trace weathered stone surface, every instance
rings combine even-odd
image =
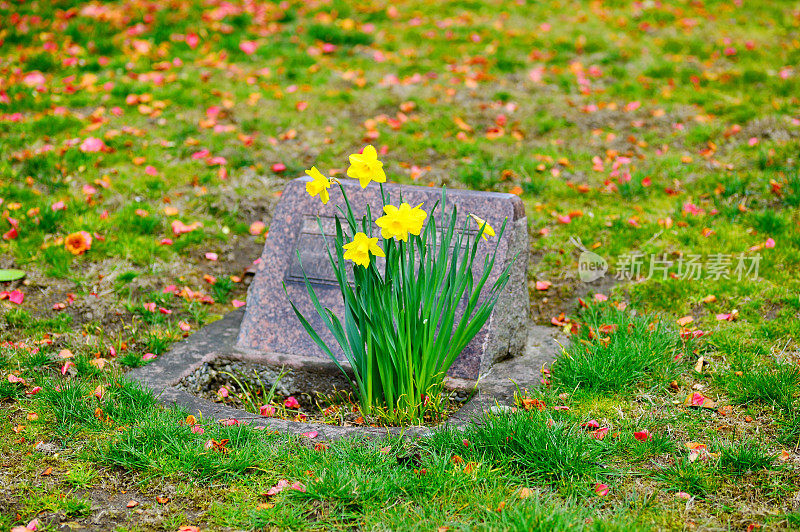
[[[325,239],[331,242],[335,233],[333,216],[346,205],[338,187],[332,187],[328,204],[324,205],[316,198],[309,197],[305,190],[306,178],[298,178],[287,185],[275,212],[256,276],[249,290],[246,310],[237,344],[239,348],[259,353],[301,355],[324,360],[328,358],[312,341],[295,316],[284,293],[284,282],[291,298],[336,355],[343,360],[344,355],[314,310],[304,284],[301,262],[322,304],[342,317],[343,303],[325,248]],[[499,300],[489,321],[458,358],[449,372],[450,376],[475,380],[497,360],[521,353],[524,347],[529,308],[526,275],[528,260],[527,225],[521,200],[515,195],[457,190],[447,190],[447,205],[456,205],[459,213],[456,227],[462,227],[469,212],[486,219],[497,231],[506,219],[506,230],[499,242],[496,262],[484,290],[485,295],[507,264],[516,256],[512,277]],[[369,204],[373,220],[381,215],[380,188],[375,185],[362,189],[356,181],[348,180],[343,183],[357,218],[365,213]],[[413,205],[424,203],[427,211],[441,198],[441,189],[390,184],[383,187],[396,205],[402,189],[403,200]],[[476,268],[482,267],[484,258],[494,250],[494,241],[481,240],[475,262]],[[316,217],[321,216],[325,237],[320,232]],[[467,229],[477,235],[478,226],[472,222]]]

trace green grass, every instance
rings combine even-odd
[[[68,381],[59,386],[51,385],[43,388],[40,399],[49,410],[56,422],[59,433],[65,435],[71,435],[83,429],[91,430],[97,428],[98,421],[94,418],[94,410],[88,385],[80,381]]]
[[[651,387],[662,388],[682,372],[680,361],[683,348],[676,330],[646,315],[635,315],[628,311],[621,311],[610,305],[604,304],[589,307],[583,311],[581,329],[568,346],[558,357],[552,367],[554,380],[565,390],[580,388],[600,392],[629,390],[641,384]]]
[[[524,479],[550,483],[585,480],[600,474],[601,466],[598,462],[601,450],[600,445],[585,436],[584,431],[572,420],[567,418],[549,423],[550,415],[534,410],[523,414],[490,416],[479,426],[465,430],[445,431],[437,434],[425,445],[442,452],[460,455],[464,460],[482,463],[487,462],[491,466],[506,466]]]
[[[757,441],[751,440],[733,444],[729,444],[721,448],[719,462],[720,469],[735,475],[744,475],[756,472],[766,469],[772,469],[775,463],[776,457],[775,453],[769,449],[766,445]]]
[[[749,369],[746,373],[730,375],[726,377],[726,386],[732,401],[739,404],[746,404],[757,402],[790,410],[800,390],[800,372],[796,365],[782,364],[772,367],[761,367]]]
[[[90,502],[82,498],[73,496],[69,493],[48,493],[41,488],[32,490],[30,494],[23,500],[23,504],[21,510],[23,514],[30,515],[36,515],[43,512],[57,512],[61,513],[68,518],[73,518],[85,516],[90,513]]]
[[[239,426],[233,428],[210,424],[203,435],[191,433],[189,427],[179,422],[186,418],[178,412],[168,411],[150,415],[108,443],[108,447],[102,451],[102,462],[141,471],[147,475],[162,475],[189,474],[204,482],[229,480],[255,471],[267,469],[277,449],[264,444],[262,435],[251,429]],[[226,453],[206,450],[205,443],[211,438],[219,441],[229,439],[230,452]]]
[[[673,465],[661,469],[655,472],[654,477],[660,481],[665,489],[670,492],[685,492],[693,496],[700,497],[704,497],[716,487],[715,467],[711,466],[698,461],[690,462],[686,459],[675,460]]]
[[[96,485],[98,477],[98,473],[92,464],[78,464],[68,471],[64,479],[66,483],[76,488],[83,489],[89,489]]]

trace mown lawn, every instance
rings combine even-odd
[[[0,531],[39,519],[40,529],[75,528],[157,530],[199,529],[596,530],[779,530],[800,528],[800,418],[798,410],[800,343],[800,11],[791,3],[762,1],[560,2],[197,1],[0,2],[0,269],[24,269],[26,280],[0,283]],[[166,352],[170,344],[240,305],[283,186],[313,164],[343,176],[349,154],[375,144],[391,181],[513,193],[523,197],[531,232],[531,319],[563,329],[573,336],[543,375],[545,386],[520,394],[518,412],[492,416],[463,433],[441,431],[431,439],[321,442],[202,422],[204,434],[187,427],[186,412],[158,407],[152,395],[123,381],[124,372]],[[606,277],[584,284],[577,271],[590,252],[609,263]],[[291,487],[268,496],[281,479]]]

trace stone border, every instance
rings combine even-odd
[[[430,435],[435,427],[384,427],[380,428],[364,426],[346,427],[316,423],[307,423],[265,417],[200,398],[176,387],[180,381],[194,372],[205,363],[219,358],[252,361],[255,354],[235,347],[244,312],[244,308],[230,313],[220,320],[206,326],[186,339],[174,345],[171,350],[147,365],[133,370],[125,375],[127,379],[139,383],[152,390],[162,404],[168,405],[177,404],[193,414],[201,414],[204,420],[236,419],[252,426],[293,434],[316,431],[320,442],[359,434],[371,438],[392,435],[408,437]],[[541,377],[540,368],[551,360],[558,347],[555,328],[529,325],[525,354],[498,362],[479,380],[476,395],[458,411],[436,427],[463,427],[497,404],[511,404],[516,387],[530,387],[539,385]],[[321,370],[328,371],[331,365],[306,357],[282,355],[267,355],[269,362],[277,365],[302,366],[307,369],[319,365]],[[474,382],[451,378],[447,386],[454,388],[473,388]],[[266,355],[258,353],[256,358],[263,363]]]

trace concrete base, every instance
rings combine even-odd
[[[222,319],[203,328],[151,363],[128,373],[125,378],[140,383],[152,390],[164,405],[176,404],[194,415],[201,414],[204,420],[236,419],[254,426],[294,434],[317,430],[319,440],[327,440],[350,436],[380,437],[390,434],[406,436],[424,436],[431,433],[432,428],[418,426],[402,427],[346,427],[315,423],[306,423],[265,417],[200,398],[176,387],[181,380],[193,373],[205,363],[221,358],[253,363],[301,368],[305,371],[340,372],[333,364],[315,358],[281,355],[272,355],[237,348],[236,343],[244,313],[243,309],[229,314]],[[523,388],[539,386],[541,377],[541,368],[552,361],[559,348],[556,338],[557,329],[529,324],[525,354],[497,362],[478,379],[476,394],[459,410],[439,426],[459,427],[467,424],[495,405],[511,405],[516,386]],[[476,381],[448,378],[445,386],[451,389],[473,389]]]

